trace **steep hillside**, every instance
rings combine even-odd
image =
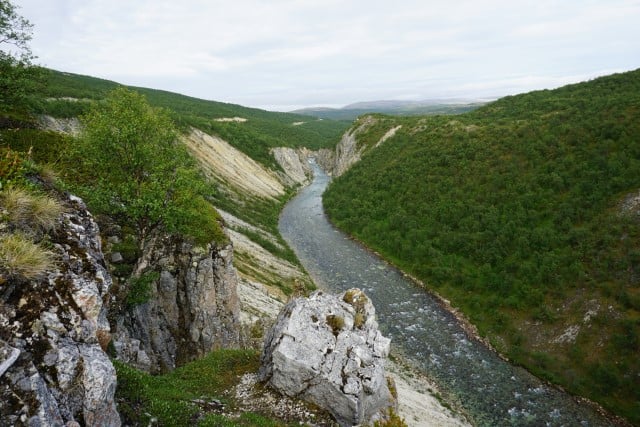
[[[294,277],[280,277],[272,271],[263,271],[253,255],[244,253],[238,263],[243,271],[253,271],[248,279],[276,285],[278,292],[291,293],[296,280],[304,287],[310,286],[310,282],[300,270],[295,257],[278,235],[277,228],[278,213],[297,185],[303,182],[305,156],[290,155],[305,146],[305,152],[335,145],[341,134],[348,124],[329,120],[317,120],[293,114],[277,113],[236,105],[198,99],[164,91],[142,88],[131,88],[143,95],[152,106],[165,108],[183,135],[182,141],[196,159],[211,182],[211,200],[215,206],[232,217],[264,232],[256,234],[246,227],[235,231],[245,235],[242,239],[235,233],[238,242],[248,239],[259,246],[266,246],[266,250],[274,256],[281,257],[299,272]],[[1,131],[4,145],[26,152],[31,149],[35,160],[53,164],[62,179],[68,179],[75,167],[65,163],[66,152],[73,145],[71,137],[79,135],[78,117],[120,85],[116,82],[44,69],[45,81],[31,102],[32,109],[39,114],[37,121],[21,114],[14,124],[7,123],[7,129]],[[294,178],[288,175],[292,167],[296,170]],[[41,127],[55,132],[42,132]],[[287,152],[285,156],[273,154]]]
[[[332,183],[324,198],[326,212],[336,223],[460,308],[497,349],[518,363],[577,394],[587,396],[635,423],[640,423],[640,359],[640,224],[638,220],[638,195],[640,179],[640,69],[550,91],[541,91],[505,98],[470,113],[454,116],[401,118],[374,116],[368,131],[355,133],[355,147],[366,147],[361,161]],[[387,131],[402,126],[384,143],[376,144]]]
[[[169,109],[175,121],[184,131],[188,131],[189,127],[195,127],[208,133],[216,134],[257,161],[273,168],[280,168],[268,151],[274,147],[305,147],[312,150],[333,146],[350,123],[331,120],[319,120],[296,114],[272,112],[238,105],[200,99],[165,91],[146,88],[130,87],[145,96],[151,105]],[[50,70],[45,70],[46,77],[38,98],[32,102],[34,109],[40,113],[62,118],[78,116],[84,111],[90,101],[104,98],[107,93],[121,84],[97,78]]]

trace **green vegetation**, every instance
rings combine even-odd
[[[152,295],[151,290],[151,285],[159,279],[160,275],[158,272],[150,271],[140,275],[139,277],[131,277],[126,300],[127,305],[132,306],[138,305],[148,302]]]
[[[8,149],[0,150],[0,285],[12,278],[23,280],[36,279],[55,266],[55,254],[46,248],[43,241],[44,233],[54,230],[57,226],[60,215],[64,212],[64,207],[56,200],[33,187],[27,180],[27,174],[32,172],[32,166],[24,154]]]
[[[554,90],[507,97],[465,115],[411,118],[378,117],[378,127],[403,126],[395,137],[365,154],[361,162],[331,184],[323,199],[330,219],[449,300],[470,318],[498,349],[518,363],[577,394],[587,396],[635,423],[640,423],[640,391],[637,380],[640,370],[640,228],[638,207],[624,200],[640,190],[640,69]],[[581,327],[573,343],[553,342],[572,325]],[[358,137],[369,145],[385,130],[373,127]]]
[[[239,376],[249,372],[255,372],[259,365],[259,354],[251,350],[218,350],[197,361],[189,363],[167,374],[154,376],[143,373],[114,360],[118,378],[118,385],[116,396],[119,411],[128,425],[148,425],[153,417],[157,420],[158,425],[167,426],[255,426],[274,427],[286,425],[267,416],[254,413],[243,413],[237,418],[228,417],[214,411],[201,408],[191,401],[198,399],[209,401],[215,399],[223,402],[227,414],[237,410],[237,403],[234,396],[228,391],[238,384]]]
[[[404,419],[397,414],[392,408],[389,411],[388,419],[384,421],[378,421],[374,422],[374,427],[406,427],[408,426]]]
[[[47,195],[30,192],[25,189],[17,187],[6,187],[0,194],[0,205],[7,211],[6,215],[3,219],[9,222],[13,228],[18,228],[24,230],[28,229],[45,231],[50,231],[54,229],[60,216],[64,211],[64,207],[55,199]]]
[[[32,65],[33,56],[28,42],[31,40],[32,24],[27,20],[18,14],[16,6],[7,0],[0,0],[0,111],[12,110],[23,107],[28,97],[38,84],[41,69]]]
[[[332,330],[333,334],[337,337],[344,328],[345,324],[344,318],[341,316],[331,314],[327,315],[325,320],[327,324]]]
[[[27,236],[21,233],[13,233],[11,234],[0,234],[0,286],[10,277],[19,277],[28,280],[37,278],[55,266],[55,254],[34,242]]]
[[[87,177],[77,188],[93,211],[119,218],[119,222],[134,227],[141,245],[151,232],[161,227],[171,232],[177,231],[193,239],[202,246],[214,238],[219,241],[225,240],[215,211],[205,199],[209,191],[194,162],[183,147],[176,142],[177,134],[167,113],[149,106],[142,95],[124,88],[119,88],[110,93],[104,102],[93,104],[89,111],[81,117],[85,131],[77,149],[83,175]]]
[[[366,296],[361,290],[357,289],[351,289],[346,291],[343,297],[343,301],[349,304],[353,307],[355,311],[354,320],[354,327],[358,328],[362,328],[366,321],[366,312],[365,307],[368,302],[368,298]]]
[[[269,148],[282,146],[315,149],[334,146],[350,123],[330,120],[319,120],[295,114],[271,112],[237,105],[199,99],[165,91],[144,88],[130,87],[130,89],[142,94],[152,106],[166,108],[181,131],[187,131],[189,127],[195,127],[203,131],[218,135],[243,152],[262,164],[274,168],[278,167],[269,153]],[[121,86],[117,83],[96,78],[51,70],[46,70],[45,83],[40,92],[40,100],[33,105],[36,111],[59,117],[76,117],[88,109],[93,101],[103,99],[113,90]],[[215,119],[242,117],[246,122],[220,121]],[[305,122],[301,125],[293,126],[298,122]]]
[[[422,115],[448,115],[459,114],[471,111],[483,105],[482,103],[436,104],[427,105],[419,103],[414,104],[399,102],[395,104],[391,100],[389,103],[381,102],[377,106],[375,102],[368,106],[348,106],[341,108],[310,108],[293,111],[293,113],[330,120],[342,120],[353,121],[362,115],[375,113],[399,116]]]

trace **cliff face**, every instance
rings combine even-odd
[[[326,166],[320,163],[324,170],[330,173],[334,176],[339,176],[343,174],[361,159],[362,155],[371,148],[364,144],[359,143],[358,139],[358,135],[364,133],[371,127],[378,123],[378,119],[372,116],[364,116],[355,123],[353,127],[346,132],[336,147],[332,161]],[[382,135],[372,147],[377,147],[393,136],[402,127],[398,125],[390,128]]]
[[[204,173],[232,193],[240,194],[251,197],[259,197],[272,201],[286,193],[285,187],[276,173],[260,164],[241,151],[235,148],[224,140],[216,136],[210,135],[197,129],[191,129],[190,133],[182,137],[182,141],[199,163]]]
[[[112,342],[119,358],[147,371],[160,372],[197,358],[214,349],[239,346],[239,309],[232,246],[197,248],[175,237],[157,235],[149,240],[136,267],[137,273],[152,270],[158,272],[146,303],[120,310],[116,305],[115,287],[105,262],[98,226],[80,199],[71,196],[65,201],[66,211],[59,220],[58,227],[48,237],[51,249],[57,256],[57,267],[39,279],[30,281],[12,277],[0,279],[0,425],[64,425],[71,422],[89,426],[119,426],[121,422],[114,399],[117,381],[116,372],[106,352]],[[111,330],[108,318],[118,327]]]
[[[57,231],[50,236],[53,251],[58,255],[58,267],[39,280],[25,281],[10,279],[0,286],[0,410],[2,424],[61,425],[73,421],[86,425],[119,426],[120,422],[114,400],[116,373],[104,350],[111,339],[103,301],[107,299],[112,282],[104,262],[97,225],[79,198],[70,197],[67,201],[68,212],[62,215]]]
[[[171,370],[180,365],[198,358],[215,349],[239,347],[239,305],[236,273],[232,263],[234,248],[230,245],[219,247],[210,245],[206,248],[195,247],[175,237],[157,235],[149,240],[137,265],[135,274],[152,271],[157,272],[157,279],[151,283],[148,301],[127,309],[118,317],[115,335],[115,345],[118,358],[148,372],[161,372]]]

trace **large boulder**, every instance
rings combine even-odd
[[[338,296],[317,291],[308,298],[298,298],[291,301],[284,307],[266,338],[259,373],[260,380],[286,395],[309,401],[329,411],[342,426],[358,425],[384,418],[397,403],[390,390],[384,367],[391,341],[381,335],[375,317],[375,309],[364,293],[357,289],[351,289]]]
[[[105,266],[97,224],[80,199],[71,196],[66,202],[68,210],[62,216],[56,231],[50,235],[51,250],[57,254],[57,266],[41,278],[31,280],[10,278],[0,285],[0,424],[40,426],[57,425],[115,426],[122,424],[115,406],[116,372],[105,350],[110,340],[110,332],[103,301],[107,299],[112,282],[111,277]]]

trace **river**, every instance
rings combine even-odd
[[[353,287],[362,288],[374,303],[380,326],[384,334],[392,339],[392,345],[436,383],[447,397],[457,402],[471,418],[471,422],[480,426],[600,426],[615,425],[596,412],[592,406],[579,403],[571,396],[547,385],[523,369],[509,364],[465,332],[455,317],[441,306],[435,298],[369,251],[332,226],[325,216],[322,205],[322,195],[331,178],[313,163],[314,180],[286,205],[280,217],[279,228],[282,235],[295,252],[318,286],[329,291],[340,292]]]

